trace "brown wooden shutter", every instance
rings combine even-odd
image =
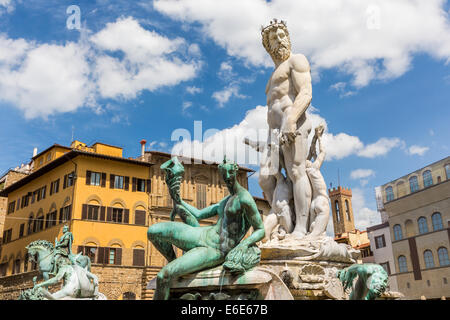
[[[54,182],[51,182],[50,187],[49,195],[51,196],[53,193],[53,188]]]
[[[70,220],[71,220],[72,206],[73,205],[69,205],[68,208],[68,215],[67,219]]]
[[[20,197],[17,201],[17,205],[16,210],[19,210],[20,208],[21,200]]]
[[[110,248],[106,247],[104,249],[104,259],[103,263],[105,264],[109,264],[109,252]]]
[[[145,264],[145,250],[141,249],[133,249],[133,266],[144,266]]]
[[[44,185],[43,190],[44,188],[43,195],[42,199],[45,199],[46,195],[46,185],[45,187]]]
[[[101,187],[105,187],[106,185],[106,173],[101,173]]]
[[[129,209],[124,209],[124,218],[123,223],[124,223],[128,224],[129,222]]]
[[[87,204],[83,204],[82,207],[82,220],[86,220],[87,218],[88,209],[88,205]]]
[[[112,207],[107,207],[107,216],[106,221],[111,221],[112,217]]]
[[[97,263],[104,264],[105,262],[105,249],[107,249],[103,247],[99,247],[97,251],[98,252],[98,256]]]
[[[148,179],[146,181],[146,191],[147,193],[151,193],[151,181],[152,180]]]
[[[86,185],[90,185],[91,177],[91,171],[88,171],[87,169],[86,174]]]
[[[106,207],[105,206],[101,206],[100,209],[100,221],[105,221],[105,211]]]
[[[124,190],[128,191],[129,189],[129,178],[130,177],[126,176],[124,178],[125,183],[124,184]]]
[[[60,208],[59,221],[59,223],[61,223],[63,219],[63,208]]]
[[[67,186],[67,179],[68,175],[64,175],[63,189],[65,189]]]
[[[121,265],[122,263],[122,249],[120,248],[115,248],[115,264],[117,265]]]
[[[145,225],[146,215],[146,211],[140,210],[136,210],[135,213],[135,224],[138,225]]]
[[[136,192],[136,188],[137,190],[136,186],[137,182],[137,178],[133,177],[132,180],[132,192]]]
[[[114,174],[110,174],[110,188],[112,189],[114,188],[114,184],[115,176]]]
[[[59,178],[56,182],[56,189],[55,193],[59,192],[59,184],[60,180]]]

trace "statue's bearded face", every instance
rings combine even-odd
[[[282,28],[278,28],[270,31],[268,39],[269,41],[269,54],[275,59],[273,60],[284,61],[289,58],[291,50],[291,45],[289,37]]]

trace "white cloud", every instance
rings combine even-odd
[[[429,149],[428,147],[422,147],[417,145],[413,145],[408,148],[408,154],[413,155],[419,155],[421,156],[425,154]]]
[[[182,107],[182,111],[184,112],[192,106],[192,102],[188,101],[184,101],[186,102],[183,102]]]
[[[236,160],[239,164],[254,165],[258,165],[260,161],[253,161],[259,159],[256,153],[242,142],[245,137],[249,137],[255,141],[266,141],[268,133],[267,116],[267,107],[263,106],[259,106],[246,112],[245,118],[239,123],[232,127],[214,131],[207,139],[203,138],[203,141],[194,140],[190,139],[175,143],[172,153],[193,156],[207,160],[218,161],[222,161],[224,152],[228,158]],[[323,137],[323,141],[326,152],[326,158],[328,161],[341,159],[351,155],[366,156],[369,152],[372,157],[383,155],[389,152],[390,148],[384,148],[382,151],[376,148],[376,153],[371,151],[373,145],[384,145],[386,138],[382,138],[377,142],[371,145],[365,146],[358,137],[349,135],[345,133],[334,134],[329,132],[325,119],[323,119],[316,111],[308,113],[313,129],[322,123],[325,127],[325,131]],[[313,133],[309,135],[309,141],[312,141]]]
[[[353,179],[359,179],[366,178],[370,177],[375,176],[375,172],[371,169],[355,169],[357,170],[353,170],[350,174],[350,177]]]
[[[347,84],[344,82],[338,82],[330,86],[330,89],[338,92],[340,97],[340,98],[352,96],[356,94],[355,92],[350,90],[346,90]]]
[[[14,4],[12,0],[0,0],[0,16],[2,13],[2,7],[9,13],[13,11],[15,7],[14,8]]]
[[[194,61],[183,61],[179,58],[169,55],[182,50],[186,45],[185,40],[178,38],[172,40],[160,35],[153,31],[149,31],[141,27],[134,18],[119,18],[115,23],[108,23],[104,29],[90,38],[102,51],[122,52],[124,55],[123,60],[106,54],[97,57],[95,72],[100,93],[103,97],[112,98],[122,97],[129,98],[134,98],[140,91],[145,90],[153,91],[163,86],[172,86],[194,77],[200,65]]]
[[[240,98],[241,99],[246,98],[246,96],[239,93],[239,86],[235,85],[231,85],[229,86],[224,88],[223,90],[217,91],[212,94],[212,98],[213,98],[218,102],[219,106],[219,107],[223,107],[232,97]]]
[[[203,89],[201,88],[199,88],[195,86],[190,86],[186,88],[186,91],[191,94],[193,95],[199,93],[203,92]]]
[[[358,150],[358,155],[362,157],[372,158],[383,155],[387,154],[391,149],[398,147],[404,147],[404,142],[398,138],[381,138],[376,142],[368,145],[363,148],[359,151]]]
[[[89,80],[89,66],[86,60],[87,49],[83,46],[72,42],[61,45],[38,44],[21,39],[15,40],[7,39],[5,35],[0,35],[0,99],[13,104],[23,111],[26,118],[31,118],[39,116],[46,117],[52,113],[73,111],[83,105],[92,105],[91,100],[93,87]]]
[[[89,38],[85,38],[86,30],[82,30],[82,35],[78,42],[67,42],[63,45],[39,43],[22,39],[9,39],[6,34],[0,34],[0,99],[22,110],[26,118],[47,117],[52,114],[74,111],[83,106],[92,107],[99,112],[99,106],[96,101],[102,98],[134,98],[143,90],[153,91],[164,86],[173,86],[183,81],[194,78],[201,65],[201,61],[188,57],[187,51],[196,51],[195,47],[189,47],[183,38],[169,39],[152,31],[142,28],[134,18],[121,18],[113,23],[109,23],[100,31]],[[116,56],[118,52],[124,54],[121,59]]]
[[[304,53],[310,60],[313,70],[335,68],[344,73],[352,75],[352,84],[357,87],[365,86],[374,80],[383,80],[399,77],[411,68],[412,56],[417,53],[425,53],[437,59],[450,60],[450,25],[443,0],[420,1],[400,0],[374,0],[369,2],[356,0],[337,1],[321,0],[312,1],[304,0],[279,0],[265,1],[261,0],[231,1],[201,0],[154,0],[154,9],[184,23],[199,23],[205,35],[227,50],[229,55],[241,58],[247,63],[260,66],[271,66],[272,62],[262,46],[260,36],[260,25],[267,25],[273,17],[287,20],[294,52]],[[430,37],[434,34],[440,37]]]

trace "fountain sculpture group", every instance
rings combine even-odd
[[[274,20],[261,30],[263,44],[276,66],[266,86],[268,112],[267,117],[270,133],[266,142],[244,139],[245,143],[262,153],[259,176],[259,183],[272,209],[264,222],[250,193],[237,182],[238,165],[225,159],[218,168],[230,194],[219,202],[200,210],[184,202],[179,192],[185,168],[175,157],[161,165],[173,204],[170,221],[154,224],[148,228],[148,239],[168,261],[148,287],[155,289],[154,299],[348,299],[376,299],[386,290],[388,274],[378,265],[354,263],[360,252],[345,244],[339,244],[326,235],[330,207],[326,184],[320,170],[326,155],[322,140],[325,125],[316,126],[311,144],[307,142],[312,128],[307,112],[312,98],[310,67],[305,55],[291,53],[289,33],[285,22]],[[36,285],[33,289],[22,293],[21,299],[42,298],[53,299],[72,298],[105,299],[98,291],[98,278],[90,272],[90,264],[85,262],[81,256],[73,256],[70,251],[62,251],[45,241],[35,241],[27,247],[31,256],[36,256],[45,281]],[[51,295],[45,288],[61,279],[65,281],[63,289]],[[214,225],[200,226],[200,219],[218,217]],[[177,257],[172,246],[183,249],[183,255]],[[49,273],[52,269],[55,277],[49,279]],[[347,290],[353,285],[353,291],[349,296]],[[72,238],[64,234],[65,243]],[[182,222],[174,221],[178,215]]]

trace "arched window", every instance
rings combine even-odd
[[[388,202],[394,200],[394,197],[393,188],[390,186],[385,189],[386,197],[386,202]]]
[[[402,229],[400,225],[399,224],[395,224],[393,228],[394,232],[394,240],[401,240],[403,238],[402,233]]]
[[[433,268],[435,266],[434,263],[433,255],[431,251],[432,250],[426,250],[424,251],[424,255],[425,267],[428,268]]]
[[[444,247],[440,247],[438,250],[438,254],[439,262],[440,266],[445,266],[450,265],[449,257],[448,256],[448,252],[446,248]]]
[[[349,206],[349,204],[348,200],[345,200],[345,206],[347,217],[348,220],[351,221]]]
[[[406,272],[408,271],[406,257],[402,255],[398,257],[399,272]]]
[[[447,179],[450,179],[450,164],[446,164],[445,166],[446,176]]]
[[[443,229],[443,226],[441,214],[438,212],[437,212],[432,215],[432,221],[433,229],[434,231]]]
[[[428,170],[424,172],[423,173],[423,179],[424,187],[429,187],[429,186],[433,185],[433,181],[432,177],[431,172],[432,171]]]
[[[425,217],[421,217],[418,219],[419,233],[419,234],[423,234],[428,232],[428,228],[427,221]]]
[[[417,176],[414,176],[409,179],[410,187],[411,194],[412,193],[418,191],[419,189],[418,181]]]
[[[30,214],[28,221],[27,228],[27,233],[28,235],[33,233],[33,224],[34,220],[33,218],[33,214]]]
[[[43,230],[44,224],[44,217],[45,216],[41,215],[35,219],[34,228],[34,232],[39,232]]]
[[[337,222],[340,222],[340,214],[339,203],[336,199],[335,203],[335,207],[336,215]]]

